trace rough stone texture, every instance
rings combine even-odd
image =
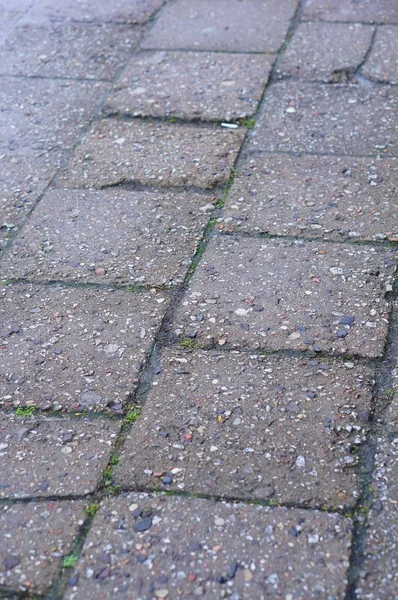
[[[100,600],[143,598],[184,598],[199,597],[209,599],[228,597],[258,600],[266,598],[294,598],[298,600],[321,598],[344,597],[350,548],[351,521],[339,515],[282,508],[277,509],[196,499],[132,494],[105,502],[97,515],[83,549],[82,557],[77,567],[78,582],[66,592],[66,600],[74,600],[94,596]],[[138,530],[149,526],[145,532]]]
[[[392,441],[379,440],[375,471],[373,477],[374,504],[369,516],[365,551],[365,560],[360,581],[356,593],[357,598],[369,600],[388,600],[396,598],[398,587],[398,528],[397,515],[398,493],[398,438]]]
[[[332,21],[344,21],[348,22],[352,21],[381,22],[398,22],[398,6],[395,0],[316,0],[308,0],[305,6],[303,16],[312,19],[317,18]]]
[[[281,2],[274,0],[264,0],[260,2],[255,0],[189,0],[178,0],[167,5],[163,10],[143,44],[143,48],[168,49],[201,49],[205,50],[276,52],[282,44],[297,5],[296,0],[285,0]]]
[[[398,101],[395,88],[386,86],[380,87],[363,87],[359,85],[330,85],[281,82],[270,87],[266,95],[264,111],[255,129],[248,149],[255,150],[290,151],[297,152],[325,152],[347,154],[373,154],[377,155],[398,154],[398,139],[395,118]]]
[[[378,28],[373,46],[370,54],[362,70],[364,76],[374,80],[398,84],[398,27],[388,26]]]
[[[52,179],[61,161],[59,153],[40,151],[25,153],[13,153],[0,151],[0,251],[6,242],[9,236],[19,225]]]
[[[298,76],[305,79],[320,80],[328,82],[340,82],[347,78],[348,73],[354,72],[364,59],[372,38],[373,27],[357,24],[320,23],[301,23],[295,32],[286,50],[278,64],[277,74],[284,76]]]
[[[145,23],[162,4],[165,0],[113,0],[110,2],[107,0],[97,0],[93,2],[90,0],[62,0],[62,2],[54,2],[51,0],[36,0],[31,9],[24,18],[22,22],[33,23],[42,23],[62,21],[105,22],[128,23]]]
[[[121,67],[127,60],[139,39],[139,28],[133,28],[126,26],[106,24],[65,24],[60,23],[50,26],[26,26],[18,27],[0,50],[0,74],[54,77],[90,78],[97,79],[104,78],[113,79]]]
[[[136,283],[150,285],[176,284],[182,281],[192,258],[216,198],[212,196],[182,192],[169,192],[127,191],[119,189],[96,191],[54,190],[47,193],[3,261],[2,272],[5,277],[41,280],[80,280],[97,282]],[[106,271],[99,277],[96,271],[100,268]]]
[[[0,98],[0,149],[5,148],[6,153],[13,152],[26,152],[27,148],[44,150],[63,149],[72,146],[77,140],[77,136],[88,124],[94,113],[99,100],[108,88],[108,84],[96,82],[73,81],[42,79],[31,79],[4,77],[1,79]]]
[[[80,419],[71,421],[63,419],[47,419],[43,420],[4,416],[0,421],[0,453],[2,465],[0,476],[0,498],[13,498],[63,496],[92,493],[109,461],[111,450],[121,424],[113,421],[95,421],[91,422]]]
[[[240,165],[225,208],[222,222],[217,226],[228,231],[263,232],[281,235],[301,235],[339,240],[375,240],[398,237],[398,226],[396,214],[396,184],[398,177],[398,161],[394,159],[382,159],[321,156],[278,156],[266,154],[256,154],[247,157]]]
[[[272,499],[279,502],[320,506],[352,506],[359,496],[360,488],[355,471],[356,457],[352,452],[353,446],[363,442],[370,409],[372,380],[369,371],[347,364],[305,359],[266,357],[213,352],[185,353],[168,350],[163,359],[139,420],[127,438],[115,476],[118,483],[143,489],[171,489],[236,498]]]
[[[30,8],[31,0],[0,0],[0,43],[5,40],[16,25],[18,21],[27,11]]]
[[[247,117],[256,111],[274,59],[272,56],[227,54],[200,52],[145,52],[133,57],[117,84],[115,93],[107,100],[106,107],[107,112],[149,116],[175,116],[188,119],[221,120],[234,120]]]
[[[258,239],[234,239],[227,235],[212,239],[177,312],[174,330],[183,337],[197,335],[197,341],[206,344],[226,344],[230,347],[312,349],[336,353],[354,353],[364,356],[379,356],[383,351],[388,323],[389,303],[384,299],[385,291],[390,289],[394,265],[393,254],[375,250],[366,246],[360,247],[322,242],[305,242]]]
[[[62,564],[62,557],[70,553],[72,549],[73,542],[85,518],[84,503],[80,501],[69,501],[60,503],[51,502],[8,505],[0,505],[0,537],[2,541],[0,552],[0,587],[13,588],[21,592],[27,590],[38,594],[46,592],[56,580]]]
[[[92,288],[78,289],[56,286],[41,287],[25,284],[18,284],[1,288],[0,321],[0,404],[6,406],[36,406],[55,409],[107,409],[120,410],[124,400],[135,388],[137,375],[151,347],[167,304],[166,295],[147,292],[130,294],[126,292]]]
[[[100,187],[130,181],[144,184],[177,185],[188,185],[209,188],[219,183],[226,183],[245,134],[244,129],[228,130],[215,126],[178,125],[158,122],[140,121],[125,122],[117,120],[103,120],[95,124],[75,152],[63,177],[60,178],[60,184],[69,187]]]

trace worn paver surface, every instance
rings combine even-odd
[[[396,288],[398,155],[397,1],[391,0],[0,0],[0,600],[167,600],[196,598],[243,600],[389,600],[398,599],[397,560],[398,309]]]

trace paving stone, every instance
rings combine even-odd
[[[241,347],[272,349],[312,349],[335,353],[353,353],[365,356],[380,356],[383,350],[388,324],[389,302],[384,299],[385,292],[390,290],[394,261],[392,253],[376,250],[368,246],[357,247],[323,242],[308,242],[239,238],[220,236],[211,241],[196,271],[177,313],[173,330],[182,337],[196,335],[196,341],[205,345],[226,344],[230,347]]]
[[[4,406],[37,406],[41,408],[93,410],[111,408],[119,411],[124,400],[135,388],[139,371],[151,347],[167,305],[165,293],[133,293],[92,288],[75,289],[70,287],[50,286],[41,287],[27,284],[17,284],[1,288],[0,324],[1,351],[0,360],[0,404]]]
[[[50,26],[20,26],[8,37],[7,41],[0,50],[0,73],[10,75],[23,75],[49,77],[91,78],[96,79],[104,78],[113,79],[121,67],[130,56],[139,39],[140,29],[126,26],[107,24],[65,24],[60,23]]]
[[[259,120],[247,149],[256,150],[352,154],[398,155],[398,137],[396,133],[396,109],[398,101],[395,88],[387,86],[364,87],[360,85],[331,85],[304,83],[279,82],[268,89],[263,113]]]
[[[159,16],[143,44],[143,48],[168,49],[194,49],[233,51],[244,52],[276,52],[283,42],[297,5],[296,0],[285,0],[281,2],[274,0],[264,0],[260,3],[256,0],[201,0],[178,0],[168,4]]]
[[[373,508],[370,513],[367,528],[367,536],[365,548],[365,559],[360,580],[356,592],[356,598],[371,600],[389,600],[396,597],[398,586],[398,528],[397,515],[398,493],[398,437],[390,442],[380,438],[376,458],[376,469],[373,476],[373,485],[374,497]]]
[[[280,235],[302,235],[327,239],[379,240],[386,238],[395,239],[398,234],[398,225],[396,215],[396,182],[398,178],[398,161],[394,159],[382,159],[321,156],[299,156],[260,154],[248,155],[241,164],[229,194],[222,221],[218,227],[227,231],[264,232]]]
[[[285,503],[347,507],[356,503],[361,487],[354,472],[356,458],[351,449],[365,440],[366,422],[360,416],[370,412],[372,379],[369,370],[330,361],[258,356],[236,353],[167,351],[162,359],[153,385],[138,421],[127,439],[114,475],[119,484],[140,489],[170,489],[235,498],[270,499]]]
[[[97,82],[71,81],[44,79],[3,77],[0,92],[0,152],[3,147],[9,152],[25,152],[29,149],[51,150],[71,147],[77,140],[77,136],[89,123],[102,96],[108,88],[108,84]]]
[[[133,57],[116,86],[116,92],[107,100],[106,111],[112,114],[117,112],[137,116],[175,116],[187,119],[224,120],[234,120],[252,115],[256,110],[269,76],[274,57],[261,55],[247,55],[200,52],[145,52]]]
[[[124,23],[143,23],[149,20],[156,10],[158,10],[164,2],[164,0],[112,0],[112,2],[105,0],[98,0],[94,3],[89,0],[64,0],[61,2],[55,2],[52,0],[36,0],[31,9],[24,18],[22,22],[31,23],[41,23],[63,21],[77,21],[90,22],[94,21]]]
[[[17,228],[51,180],[61,163],[60,153],[55,153],[42,151],[23,153],[0,152],[0,251],[5,244],[11,232]]]
[[[65,598],[72,600],[94,596],[100,600],[142,598],[221,598],[226,597],[259,600],[265,598],[298,598],[343,597],[346,585],[351,531],[351,521],[339,515],[302,510],[216,502],[198,499],[131,494],[104,502],[87,537],[76,571],[77,583],[67,590]],[[145,531],[139,530],[145,519]]]
[[[374,80],[398,84],[398,27],[390,26],[385,26],[378,28],[373,46],[369,56],[362,70],[364,76]]]
[[[295,32],[286,50],[278,64],[277,74],[284,76],[298,76],[305,79],[321,80],[328,82],[343,82],[347,80],[349,73],[354,73],[364,59],[371,42],[374,27],[358,24],[320,23],[301,23]]]
[[[42,200],[3,261],[2,268],[3,277],[43,280],[81,280],[93,282],[136,283],[148,285],[181,284],[196,249],[216,197],[184,192],[170,192],[127,191],[116,189],[98,191],[56,190],[49,191]],[[105,273],[98,274],[98,269],[102,269]]]
[[[119,184],[128,181],[144,184],[171,185],[186,185],[210,188],[219,183],[227,182],[245,133],[243,129],[231,130],[215,126],[180,125],[145,121],[137,121],[125,122],[118,120],[107,119],[96,123],[76,150],[63,177],[60,178],[60,184],[69,187],[100,187]]]
[[[18,21],[27,11],[30,8],[31,0],[0,0],[0,44],[4,41],[13,30]]]
[[[24,498],[29,497],[64,496],[93,493],[100,479],[103,471],[107,466],[120,424],[114,421],[96,421],[91,422],[81,419],[71,421],[63,419],[41,419],[4,416],[0,421],[0,454],[3,464],[0,477],[0,498]]]
[[[343,0],[308,0],[304,9],[303,17],[324,19],[330,21],[344,21],[348,22],[352,21],[356,22],[360,21],[373,22],[398,22],[398,7],[395,0],[379,0],[376,2],[373,0]]]
[[[83,501],[66,501],[62,502],[28,503],[0,506],[0,536],[2,540],[0,551],[0,585],[6,588],[12,588],[20,591],[30,591],[34,593],[45,593],[55,582],[60,570],[63,556],[69,554],[72,550],[73,543],[85,518]]]

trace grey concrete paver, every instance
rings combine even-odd
[[[373,46],[369,56],[363,68],[362,72],[364,76],[377,81],[388,82],[398,84],[398,26],[385,26],[378,28]]]
[[[166,294],[153,292],[133,293],[103,289],[50,286],[43,287],[27,284],[16,284],[1,288],[0,323],[1,350],[0,359],[0,404],[4,406],[37,406],[45,409],[120,410],[124,401],[135,389],[139,371],[151,348],[168,303]]]
[[[222,222],[218,226],[227,231],[262,232],[279,235],[299,235],[336,240],[378,240],[387,238],[394,239],[398,234],[398,224],[396,216],[396,185],[398,174],[398,161],[394,159],[380,159],[322,156],[293,156],[262,153],[249,155],[241,162],[224,210]]]
[[[52,190],[46,194],[2,263],[3,277],[43,280],[77,280],[135,284],[160,285],[181,283],[196,249],[216,197],[184,192],[171,192],[127,191],[116,188],[102,191]],[[98,269],[103,269],[104,273],[99,276]]]
[[[373,484],[374,500],[367,526],[367,536],[365,546],[365,559],[356,593],[357,598],[367,600],[389,600],[396,597],[398,586],[398,528],[397,515],[398,493],[398,437],[391,441],[380,439],[376,459],[376,467],[373,476]]]
[[[107,78],[112,80],[131,54],[139,40],[140,34],[140,29],[127,26],[108,24],[69,24],[60,23],[49,26],[32,26],[26,25],[17,27],[0,50],[0,73],[10,75],[21,75],[47,77],[91,78],[96,79]]]
[[[233,51],[242,52],[276,52],[283,42],[297,5],[297,0],[285,0],[281,2],[274,0],[265,0],[259,3],[255,0],[219,0],[215,2],[211,0],[177,0],[164,8],[143,44],[143,48],[162,49],[192,49]]]
[[[373,0],[362,0],[359,2],[356,0],[308,0],[304,8],[303,17],[312,19],[317,18],[332,21],[356,22],[361,21],[372,22],[398,22],[398,7],[395,0],[379,0],[376,2]]]
[[[112,0],[112,2],[105,0],[98,0],[94,3],[89,0],[64,0],[60,3],[49,0],[36,0],[33,4],[31,9],[24,17],[23,22],[28,23],[44,23],[62,21],[103,22],[126,23],[144,23],[150,19],[153,14],[164,2],[164,0]]]
[[[397,129],[395,121],[396,109],[398,100],[395,88],[387,86],[379,87],[369,87],[357,85],[331,85],[303,83],[281,82],[269,87],[265,99],[264,111],[259,120],[247,149],[252,150],[283,151],[364,155],[398,155]]]
[[[72,549],[74,540],[82,525],[85,517],[84,508],[86,503],[79,501],[66,501],[61,503],[51,502],[4,505],[0,506],[0,535],[2,542],[0,550],[0,586],[7,588],[12,588],[20,592],[28,591],[39,594],[47,592],[58,576],[62,562],[62,557],[70,553]]]
[[[144,52],[135,56],[130,62],[116,85],[116,91],[106,102],[105,110],[110,114],[119,113],[137,116],[175,116],[186,119],[221,120],[234,120],[252,115],[256,110],[269,76],[274,57],[267,55],[247,55],[200,52]]]
[[[388,326],[389,302],[385,300],[385,292],[390,290],[394,266],[393,254],[365,246],[361,247],[323,242],[308,242],[239,238],[224,235],[211,241],[196,271],[177,313],[173,330],[182,337],[196,335],[196,340],[207,345],[218,344],[241,347],[272,349],[313,349],[335,353],[354,353],[363,356],[380,356],[384,347]]]
[[[169,349],[164,355],[140,418],[131,431],[123,448],[115,473],[116,483],[140,489],[169,489],[227,497],[265,499],[298,505],[345,507],[354,505],[359,497],[360,487],[355,471],[356,458],[351,449],[364,441],[370,412],[372,378],[369,370],[335,362],[292,358],[266,357],[236,353],[204,352],[186,353]]]
[[[94,492],[104,470],[108,464],[112,448],[121,424],[113,421],[95,421],[91,422],[81,419],[71,421],[64,419],[26,419],[19,417],[3,416],[0,421],[0,451],[2,466],[0,477],[0,498],[18,498],[81,495]]]
[[[245,134],[243,128],[235,130],[227,130],[217,126],[178,125],[159,122],[141,121],[126,122],[114,119],[109,119],[96,122],[74,154],[64,174],[60,179],[60,184],[69,187],[100,187],[119,184],[128,181],[144,184],[157,185],[195,186],[203,188],[210,188],[217,184],[227,182]]]
[[[81,559],[77,566],[78,582],[67,591],[66,600],[74,600],[95,595],[99,600],[137,598],[221,598],[226,597],[258,600],[268,598],[293,598],[300,600],[324,597],[343,597],[347,582],[347,571],[350,548],[351,522],[343,517],[324,513],[261,507],[185,498],[131,494],[105,502],[97,515],[84,547]]]
[[[51,150],[69,148],[77,141],[78,136],[88,124],[94,113],[101,97],[109,88],[108,84],[100,82],[69,81],[61,80],[3,77],[0,92],[0,152],[3,148],[9,152],[25,152],[29,149]]]
[[[348,73],[353,73],[363,61],[370,45],[374,29],[370,26],[357,24],[323,23],[301,23],[295,31],[292,39],[278,64],[277,73],[281,76],[298,76],[303,79],[318,80],[329,82],[343,82],[347,77]]]

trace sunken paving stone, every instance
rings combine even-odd
[[[68,600],[95,597],[101,600],[141,598],[249,598],[255,600],[267,598],[293,598],[297,599],[342,598],[347,585],[347,571],[349,563],[352,521],[340,515],[301,510],[226,503],[199,499],[131,494],[105,501],[96,516],[83,548],[74,577],[77,583],[69,586],[64,597]]]
[[[20,592],[27,591],[39,594],[47,592],[55,582],[60,572],[63,556],[68,555],[72,550],[74,541],[85,519],[84,507],[88,504],[81,501],[66,501],[60,502],[26,503],[0,506],[0,537],[2,541],[0,552],[0,585],[7,589],[14,589]]]
[[[304,350],[310,348],[318,352],[353,353],[369,357],[380,356],[383,350],[387,332],[390,303],[385,300],[385,291],[391,291],[391,281],[394,269],[393,252],[378,251],[368,246],[359,247],[323,242],[308,242],[239,238],[224,235],[212,239],[198,267],[177,313],[173,330],[181,336],[209,346],[215,344],[237,347]]]
[[[398,137],[396,131],[395,117],[398,101],[395,88],[387,86],[363,87],[359,85],[331,85],[289,82],[279,82],[268,89],[265,98],[264,111],[255,128],[248,150],[288,151],[299,152],[319,152],[362,155],[377,155],[398,154]]]
[[[398,27],[390,26],[386,26],[378,28],[373,46],[369,56],[362,70],[363,76],[370,78],[368,79],[398,84]]]
[[[26,283],[1,287],[0,322],[0,404],[4,406],[36,406],[44,409],[121,410],[123,402],[136,387],[138,373],[151,348],[168,303],[165,294],[152,292],[132,293],[104,289],[51,286],[40,287]]]
[[[186,185],[208,188],[220,183],[226,183],[245,135],[243,128],[231,130],[216,126],[178,125],[159,122],[139,121],[124,122],[119,120],[107,119],[96,123],[76,150],[65,173],[60,179],[60,184],[69,187],[100,187],[119,184],[130,181],[143,184],[174,185],[179,186]]]
[[[90,0],[64,0],[61,2],[55,2],[52,0],[36,0],[31,9],[24,18],[22,22],[31,23],[43,23],[63,21],[92,22],[133,23],[144,23],[149,20],[154,13],[159,9],[165,0],[113,0],[110,2],[107,0],[98,0],[94,3]]]
[[[328,21],[332,21],[355,22],[359,21],[384,23],[387,22],[398,22],[398,6],[395,0],[315,0],[308,0],[304,8],[303,17],[311,19],[322,19]]]
[[[18,27],[0,50],[0,74],[54,77],[90,78],[99,79],[104,78],[113,79],[121,67],[131,54],[139,39],[140,28],[133,28],[126,26],[107,24],[65,24],[60,23],[50,26],[26,26]]]
[[[391,441],[379,439],[376,460],[376,467],[373,477],[373,505],[367,524],[367,534],[364,553],[365,558],[361,573],[361,577],[356,590],[356,597],[362,600],[389,600],[397,597],[398,583],[398,526],[397,515],[398,493],[398,437]]]
[[[6,153],[25,152],[29,149],[44,150],[62,149],[70,147],[77,141],[78,135],[89,123],[95,112],[97,106],[108,87],[107,83],[26,78],[3,77],[0,92],[0,153],[4,147]]]
[[[3,466],[0,475],[0,498],[17,498],[78,495],[93,493],[108,463],[112,448],[121,425],[116,422],[96,420],[92,422],[81,419],[72,420],[60,419],[43,419],[3,416],[0,421],[0,454]]]
[[[344,81],[348,74],[355,71],[364,59],[372,38],[373,27],[357,24],[320,23],[302,23],[298,27],[284,54],[278,64],[277,73],[282,76],[298,76],[305,79],[321,80],[328,82],[337,82]]]
[[[396,183],[398,175],[398,161],[394,159],[384,159],[314,156],[278,156],[267,154],[254,154],[248,156],[242,161],[230,192],[219,227],[227,231],[260,232],[281,235],[299,235],[338,240],[377,240],[398,237],[398,225],[396,215]]]
[[[2,265],[2,272],[5,277],[41,280],[71,280],[79,278],[84,281],[97,282],[136,283],[150,285],[176,284],[182,281],[189,265],[216,199],[212,196],[183,192],[169,192],[127,191],[115,188],[101,191],[53,190],[46,194],[16,241]]]
[[[234,120],[252,115],[256,110],[269,76],[274,56],[226,54],[202,52],[144,52],[133,58],[123,73],[116,86],[116,91],[106,102],[106,112],[150,116],[175,116],[187,119],[222,120]]]
[[[266,357],[236,353],[167,351],[163,357],[140,419],[133,428],[122,451],[120,461],[115,473],[116,481],[122,485],[142,489],[170,489],[235,498],[270,499],[278,502],[322,506],[345,507],[354,505],[360,493],[360,484],[354,471],[357,458],[352,449],[364,442],[370,410],[372,380],[370,372],[349,362],[345,364],[311,359]]]
[[[144,48],[167,49],[215,50],[245,52],[277,52],[283,42],[297,5],[297,0],[285,0],[281,2],[274,0],[222,0],[178,0],[167,5],[160,14],[143,45]]]

